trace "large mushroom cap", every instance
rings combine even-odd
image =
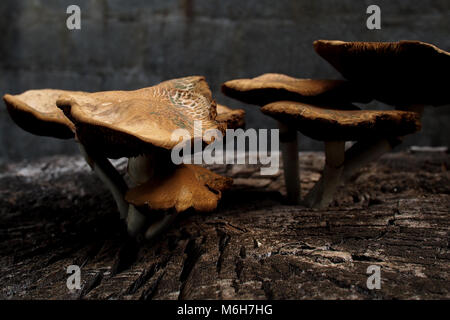
[[[231,186],[232,179],[221,176],[210,171],[202,167],[194,165],[179,165],[168,173],[151,179],[150,181],[128,191],[125,197],[126,201],[136,206],[147,206],[152,210],[168,210],[174,207],[177,212],[181,212],[191,208],[201,212],[208,212],[215,209],[221,197],[221,192]]]
[[[245,111],[241,109],[231,109],[223,105],[219,104],[217,104],[217,114],[216,121],[222,124],[228,129],[232,129],[243,128],[245,125]]]
[[[269,73],[250,79],[241,79],[231,80],[223,83],[221,88],[223,93],[231,97],[246,103],[258,105],[262,106],[272,102],[284,100],[304,102],[318,104],[326,104],[333,103],[334,105],[345,104],[352,102],[368,102],[372,99],[368,96],[354,84],[341,80],[329,80],[299,79],[281,74]]]
[[[363,84],[376,99],[386,103],[399,106],[404,105],[423,104],[440,105],[450,103],[450,95],[448,95],[448,76],[450,72],[450,53],[440,49],[433,45],[418,41],[380,42],[351,42],[323,40],[314,41],[315,51],[337,69],[346,79]]]
[[[41,90],[30,90],[18,95],[13,95],[7,94],[3,97],[9,113],[11,117],[18,126],[27,131],[36,135],[49,136],[64,139],[74,138],[74,125],[56,105],[56,101],[60,95],[70,93],[76,93],[71,91],[48,89]]]
[[[403,136],[418,131],[421,127],[419,114],[414,112],[391,110],[386,111],[364,110],[344,110],[328,109],[297,102],[285,101],[281,101],[266,105],[262,108],[262,112],[296,128],[304,134],[314,139],[326,141],[355,141],[363,139],[381,137]]]
[[[189,132],[192,139],[201,136],[202,132],[194,132],[194,121],[200,121],[203,132],[210,129],[224,130],[216,120],[216,106],[204,77],[194,76],[164,82],[155,86],[134,91],[115,91],[68,95],[61,97],[56,104],[63,109],[76,126],[77,137],[82,143],[95,150],[100,151],[108,157],[113,158],[139,155],[155,147],[171,150],[180,141],[172,139],[172,133],[178,129],[185,129]]]

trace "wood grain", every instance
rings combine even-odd
[[[450,299],[449,209],[450,205],[450,156],[444,153],[424,154],[396,153],[386,155],[375,163],[356,173],[351,181],[339,189],[335,200],[327,210],[313,210],[300,206],[287,206],[282,203],[284,188],[282,173],[274,176],[259,176],[259,166],[217,166],[210,169],[234,177],[235,185],[225,195],[216,211],[207,215],[188,212],[180,216],[169,232],[153,243],[134,244],[126,241],[127,237],[111,196],[79,157],[52,157],[35,162],[10,164],[0,169],[0,297],[6,299],[300,299]],[[320,153],[300,153],[302,193],[306,194],[319,177],[325,160]],[[66,286],[66,267],[72,264],[81,265],[82,290],[69,291]],[[368,265],[381,265],[381,290],[369,290],[366,286]],[[120,161],[114,163],[124,172],[126,163]]]

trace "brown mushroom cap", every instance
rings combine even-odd
[[[76,127],[77,138],[91,149],[97,150],[110,158],[134,156],[145,153],[155,147],[171,150],[178,142],[171,139],[173,131],[177,129],[186,129],[193,139],[202,133],[194,131],[194,120],[201,121],[203,131],[210,129],[224,130],[216,120],[216,106],[204,77],[193,76],[163,82],[155,86],[134,91],[112,91],[84,94],[64,95],[56,103],[74,123]]]
[[[37,135],[54,137],[64,139],[74,138],[74,125],[56,105],[56,100],[60,95],[70,93],[76,93],[71,91],[48,89],[30,90],[18,95],[5,94],[3,98],[7,107],[8,112],[15,123],[24,130]]]
[[[284,100],[295,101],[318,104],[346,105],[350,102],[368,102],[373,100],[363,92],[357,85],[341,80],[329,80],[299,79],[281,74],[269,73],[250,79],[241,79],[231,80],[222,84],[222,92],[226,95],[246,103],[258,105],[262,106],[272,102]]]
[[[302,133],[314,139],[326,141],[356,141],[371,138],[382,137],[403,136],[417,131],[421,129],[420,117],[418,113],[412,112],[393,110],[384,111],[366,110],[346,110],[328,109],[297,102],[285,101],[281,101],[266,105],[262,108],[262,112],[295,128]]]
[[[442,105],[450,103],[450,95],[448,95],[448,76],[450,72],[450,53],[440,49],[433,45],[418,41],[380,42],[352,42],[320,40],[314,42],[315,51],[337,69],[346,79],[360,83],[372,95],[378,100],[396,106],[420,104]]]
[[[157,177],[153,178],[148,182],[129,190],[126,195],[125,200],[131,204],[138,206],[147,206],[152,210],[167,210],[173,208],[178,212],[181,212],[191,208],[201,212],[208,212],[215,209],[221,197],[221,192],[231,186],[232,179],[221,176],[197,165],[186,165],[182,164],[174,168],[170,173]]]
[[[232,129],[243,128],[245,125],[245,111],[241,109],[231,109],[223,105],[219,104],[217,104],[217,114],[216,121],[222,124],[228,129]]]

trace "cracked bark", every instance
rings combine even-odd
[[[345,186],[340,188],[330,208],[320,210],[284,205],[282,195],[284,191],[282,173],[272,177],[260,177],[258,166],[216,166],[212,170],[234,177],[237,183],[224,197],[217,211],[208,215],[189,212],[180,215],[172,228],[155,242],[137,244],[127,240],[126,230],[118,218],[113,198],[78,157],[53,157],[30,163],[11,164],[0,169],[0,278],[1,298],[102,299],[284,299],[346,298],[353,299],[408,298],[450,298],[450,235],[449,231],[450,187],[450,156],[446,154],[416,154],[398,153],[386,155],[375,163],[359,171]],[[316,153],[307,153],[300,156],[302,194],[307,193],[319,178],[324,156]],[[66,288],[66,267],[72,264],[81,265],[82,291],[71,291]],[[381,266],[382,290],[370,290],[366,288],[367,267],[373,264]],[[118,164],[122,173],[125,164]]]

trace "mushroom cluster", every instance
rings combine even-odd
[[[177,214],[191,208],[200,212],[209,212],[215,209],[223,191],[230,187],[232,179],[217,174],[197,165],[184,164],[176,165],[171,161],[171,151],[180,141],[172,139],[172,133],[179,128],[189,131],[191,139],[188,143],[193,143],[195,139],[201,139],[204,146],[212,141],[203,141],[203,131],[214,129],[223,131],[228,128],[235,128],[244,126],[244,112],[240,110],[232,110],[224,106],[217,107],[205,78],[198,75],[166,81],[154,86],[132,91],[109,91],[92,93],[49,89],[28,91],[18,95],[5,94],[4,98],[9,114],[18,126],[34,134],[65,139],[75,138],[82,154],[90,166],[112,193],[120,213],[120,217],[126,221],[128,231],[131,236],[145,235],[146,239],[152,239],[173,221]],[[128,172],[132,185],[128,185],[108,159],[128,157]],[[195,132],[194,121],[201,121],[201,132]]]
[[[278,120],[288,201],[294,204],[302,202],[308,206],[322,208],[330,204],[338,186],[350,178],[357,169],[401,143],[403,137],[421,130],[421,116],[425,105],[439,106],[449,103],[445,78],[450,72],[450,54],[430,44],[417,41],[383,42],[351,42],[318,40],[314,42],[315,51],[339,71],[346,80],[315,79],[298,79],[286,75],[270,73],[253,78],[227,81],[222,86],[223,94],[244,102],[261,106],[261,112]],[[130,235],[135,236],[144,234],[147,239],[152,239],[173,221],[178,213],[191,209],[201,212],[212,212],[217,206],[223,191],[230,187],[233,181],[197,165],[173,163],[170,152],[181,143],[172,136],[179,128],[188,132],[188,143],[200,142],[201,147],[213,142],[204,133],[209,129],[221,131],[244,127],[244,110],[233,110],[215,103],[208,85],[202,76],[193,76],[165,81],[157,85],[132,91],[109,91],[92,93],[49,89],[27,91],[18,95],[5,94],[4,99],[11,118],[23,129],[37,135],[76,140],[86,161],[111,192]],[[321,177],[301,202],[298,142],[298,132],[324,143],[326,161]],[[128,157],[127,171],[131,185],[127,184],[108,159]],[[396,110],[378,110],[362,109],[354,104],[369,104],[373,99],[394,106]],[[355,143],[345,151],[346,141]],[[200,129],[195,125],[196,121],[201,123]]]
[[[441,105],[450,103],[446,89],[447,83],[445,79],[450,70],[450,53],[442,50],[433,45],[417,41],[383,42],[350,42],[319,40],[314,42],[314,50],[339,71],[346,80],[331,80],[299,79],[280,74],[265,74],[252,79],[238,79],[225,82],[222,86],[222,93],[244,102],[260,106],[263,113],[278,120],[287,194],[287,199],[292,203],[303,203],[310,207],[322,208],[329,205],[338,186],[350,178],[357,169],[380,156],[400,143],[403,136],[417,132],[421,129],[421,117],[424,105]],[[314,139],[324,142],[326,159],[324,168],[320,179],[301,202],[300,195],[297,131]],[[362,110],[353,103],[366,104],[374,100],[395,106],[396,110]],[[355,142],[349,149],[345,151],[345,141]]]

